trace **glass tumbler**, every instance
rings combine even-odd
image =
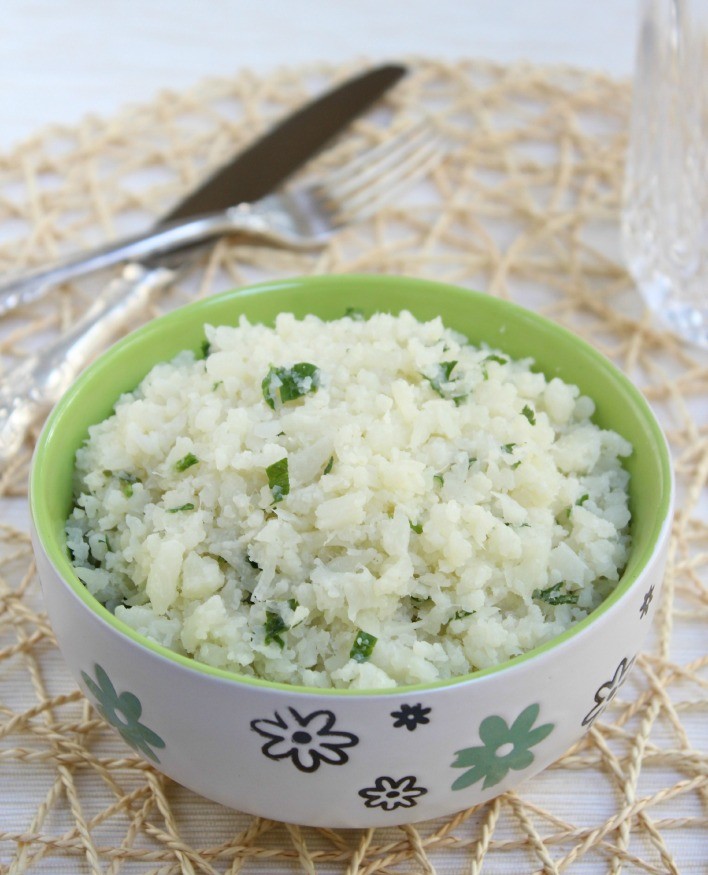
[[[708,0],[640,0],[640,26],[638,39],[622,212],[622,242],[627,265],[648,307],[662,324],[687,340],[708,349]]]

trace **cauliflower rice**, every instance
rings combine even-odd
[[[65,529],[76,572],[90,592],[124,623],[166,647],[213,666],[269,680],[320,687],[384,688],[448,678],[499,664],[558,635],[593,610],[616,585],[629,551],[628,475],[620,462],[632,449],[623,437],[592,424],[593,402],[575,387],[532,371],[532,361],[514,361],[502,352],[473,346],[437,319],[422,324],[406,311],[400,315],[350,316],[331,322],[282,314],[273,329],[241,319],[238,327],[206,326],[205,358],[188,351],[153,368],[136,390],[120,398],[111,417],[93,427],[76,460],[75,505]]]

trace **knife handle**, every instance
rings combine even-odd
[[[153,293],[169,284],[174,278],[176,272],[166,267],[145,267],[131,262],[123,268],[121,275],[109,284],[104,292],[66,334],[48,347],[30,356],[21,364],[6,374],[0,392],[0,464],[7,463],[20,448],[28,430],[44,411],[56,402],[92,357],[102,350],[117,330],[144,308]]]
[[[52,288],[60,284],[123,262],[139,262],[151,257],[160,256],[209,239],[234,229],[227,212],[200,216],[193,219],[161,226],[145,233],[121,239],[54,263],[51,267],[23,275],[5,284],[0,284],[0,316],[42,297]]]

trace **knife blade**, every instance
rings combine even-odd
[[[193,218],[259,199],[272,191],[318,152],[353,120],[377,100],[407,72],[403,65],[386,64],[349,79],[310,102],[282,121],[211,176],[183,199],[146,232],[116,241],[55,263],[48,268],[28,273],[0,286],[0,316],[20,306],[38,299],[59,284],[119,263],[169,251],[173,244],[160,250],[160,234]]]

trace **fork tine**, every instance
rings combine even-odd
[[[325,183],[329,191],[338,191],[340,187],[366,179],[372,176],[376,177],[387,167],[394,163],[401,153],[406,154],[415,144],[422,134],[430,133],[431,127],[424,118],[420,118],[378,145],[361,153],[336,170],[329,172]]]
[[[331,178],[321,185],[319,193],[335,216],[335,221],[342,223],[369,216],[420,178],[439,161],[444,138],[424,121],[413,125],[397,137],[365,155],[338,173],[333,183]]]

